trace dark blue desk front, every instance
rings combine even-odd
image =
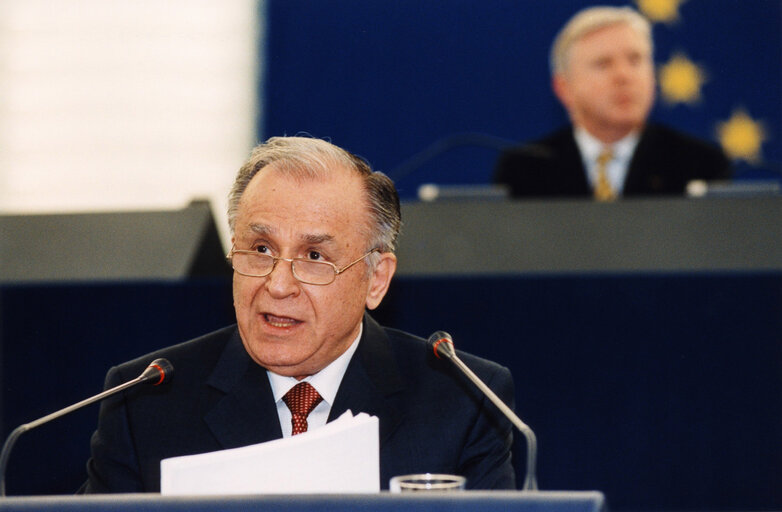
[[[517,411],[536,431],[540,443],[538,477],[542,489],[602,490],[615,510],[769,510],[782,505],[782,274],[762,274],[550,276],[489,278],[399,278],[376,318],[425,337],[438,328],[450,331],[458,347],[501,362],[512,370],[516,384]],[[100,391],[106,368],[161,346],[172,344],[231,322],[230,283],[129,283],[8,287],[0,289],[3,314],[2,415],[4,431]],[[96,424],[97,408],[93,406],[21,436],[10,458],[7,479],[9,494],[65,494],[75,491],[84,480],[90,435]],[[597,320],[604,311],[610,312],[608,321]]]
[[[223,512],[244,512],[257,510],[267,512],[362,512],[369,510],[376,512],[542,512],[603,512],[606,506],[604,496],[598,492],[542,492],[532,493],[510,492],[466,492],[455,494],[412,494],[396,495],[385,493],[374,495],[332,495],[186,497],[162,497],[158,495],[123,495],[64,497],[60,496],[42,497],[8,498],[0,500],[0,512]]]

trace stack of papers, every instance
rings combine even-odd
[[[188,456],[165,459],[161,461],[161,494],[168,495],[267,494],[320,493],[379,493],[379,425],[377,417],[361,413],[355,416],[348,410],[336,420],[320,428],[291,437],[239,448]]]

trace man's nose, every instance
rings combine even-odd
[[[625,82],[631,80],[637,71],[637,67],[630,62],[624,61],[620,61],[615,64],[613,71],[614,78],[616,81]]]
[[[267,277],[267,281],[266,286],[272,296],[278,297],[282,297],[296,293],[299,289],[299,282],[295,277],[293,273],[291,261],[281,260],[276,260],[274,267],[271,272]]]

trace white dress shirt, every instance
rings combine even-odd
[[[587,174],[587,179],[590,185],[594,190],[597,180],[597,158],[606,149],[611,149],[614,158],[607,164],[606,172],[610,185],[617,195],[622,195],[623,190],[632,157],[639,140],[639,132],[634,132],[613,144],[607,145],[594,137],[582,128],[575,128],[574,137],[578,146]]]
[[[316,374],[306,377],[300,381],[293,377],[282,376],[267,370],[267,373],[276,405],[283,437],[290,437],[292,432],[291,413],[282,398],[290,389],[300,382],[307,381],[316,389],[323,399],[307,417],[308,431],[326,424],[332,406],[343,377],[350,361],[357,348],[363,329],[361,324],[358,335],[348,349],[339,357]]]

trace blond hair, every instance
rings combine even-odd
[[[598,6],[584,9],[575,14],[560,31],[556,37],[552,46],[550,58],[550,65],[552,74],[564,73],[569,66],[568,58],[573,45],[587,35],[595,31],[608,26],[619,24],[627,24],[648,40],[651,50],[653,46],[651,34],[651,29],[649,21],[630,7],[618,7]]]

